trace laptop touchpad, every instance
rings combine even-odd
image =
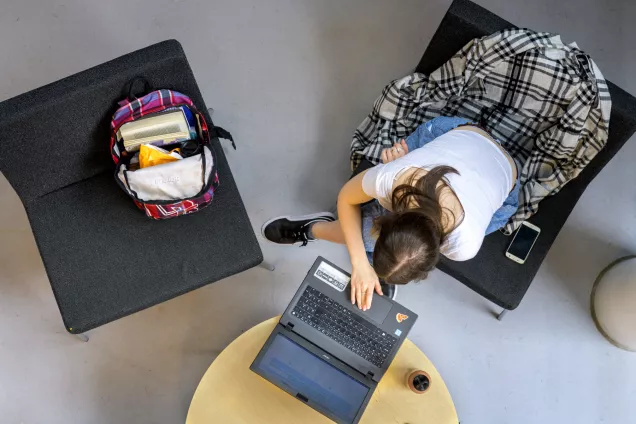
[[[376,294],[374,294],[371,307],[368,311],[357,310],[367,317],[372,321],[379,325],[381,325],[386,317],[390,311],[392,307],[392,303],[391,302]]]

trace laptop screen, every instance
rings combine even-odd
[[[352,422],[362,405],[369,391],[369,388],[283,335],[278,333],[258,364],[254,364],[260,373],[272,382],[276,382],[287,388],[293,393],[305,397],[342,420]]]

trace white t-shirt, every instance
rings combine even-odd
[[[455,168],[460,174],[449,174],[445,176],[451,188],[459,200],[464,212],[463,220],[447,237],[440,250],[443,255],[452,260],[461,261],[473,258],[480,249],[487,228],[495,212],[502,206],[512,187],[513,169],[507,157],[495,143],[477,132],[457,129],[446,133],[427,144],[388,164],[381,164],[369,169],[363,178],[362,187],[366,194],[377,199],[384,208],[391,210],[391,199],[395,180],[407,169],[414,167],[429,170],[436,166],[445,165]]]

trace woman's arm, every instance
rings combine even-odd
[[[352,265],[351,292],[351,301],[364,311],[371,307],[372,298],[374,289],[378,294],[382,294],[378,278],[367,258],[362,238],[360,205],[373,199],[362,190],[362,180],[367,171],[364,171],[348,181],[341,190],[338,199],[338,217],[350,256]]]

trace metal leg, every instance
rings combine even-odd
[[[84,342],[88,342],[89,340],[89,338],[87,334],[85,333],[81,333],[79,334],[75,334],[76,337],[80,339],[80,340]]]
[[[504,308],[497,316],[497,318],[500,322],[502,320],[505,315],[508,311],[508,310]]]
[[[269,262],[265,261],[263,261],[259,266],[269,271],[273,271],[275,270],[275,266]]]

